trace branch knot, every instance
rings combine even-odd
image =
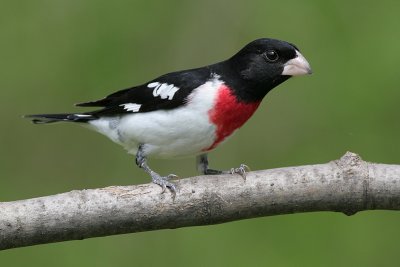
[[[352,167],[356,167],[362,164],[363,162],[362,158],[357,154],[349,151],[347,151],[340,159],[335,161],[338,166],[346,168]]]

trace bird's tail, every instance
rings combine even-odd
[[[64,114],[45,114],[25,115],[24,117],[32,120],[33,123],[38,124],[43,124],[57,122],[63,121],[72,122],[80,122],[85,123],[92,120],[97,119],[97,117],[91,114],[86,113],[78,114],[66,113]]]

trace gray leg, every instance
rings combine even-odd
[[[139,145],[138,150],[136,156],[136,164],[151,176],[152,180],[152,182],[162,187],[162,193],[166,192],[166,188],[169,188],[171,192],[172,192],[175,197],[176,194],[176,187],[174,183],[169,182],[169,180],[178,178],[178,176],[171,174],[167,176],[161,176],[157,173],[155,172],[148,166],[146,156],[144,155],[143,148],[143,144]]]
[[[207,154],[202,154],[197,157],[197,168],[199,172],[205,175],[227,174],[237,174],[241,175],[245,180],[246,178],[246,172],[250,171],[250,169],[247,165],[243,164],[242,164],[237,168],[232,168],[228,171],[223,171],[211,169],[208,168],[208,161]]]

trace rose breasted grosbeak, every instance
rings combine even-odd
[[[63,121],[82,123],[94,130],[105,135],[115,142],[121,145],[130,153],[136,155],[136,164],[151,176],[153,183],[160,185],[164,192],[167,187],[175,194],[177,188],[169,180],[177,175],[161,176],[150,168],[146,159],[148,155],[164,158],[197,155],[199,171],[205,174],[237,173],[244,177],[248,167],[242,164],[239,168],[233,168],[229,171],[219,171],[208,168],[207,153],[215,148],[248,120],[253,114],[266,94],[276,86],[293,76],[311,74],[311,67],[295,45],[275,39],[262,38],[248,44],[233,56],[225,61],[199,68],[169,73],[144,84],[116,92],[100,100],[78,104],[82,107],[101,107],[98,110],[82,113],[27,115],[35,123],[47,123]]]

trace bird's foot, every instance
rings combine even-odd
[[[241,175],[244,180],[246,180],[246,175],[248,171],[249,173],[250,169],[247,165],[243,164],[242,164],[237,168],[231,168],[230,173],[233,174],[237,174]]]
[[[162,187],[162,193],[166,193],[165,192],[167,188],[172,192],[174,198],[175,198],[177,189],[176,185],[174,183],[170,182],[171,179],[175,179],[179,178],[178,176],[174,174],[170,174],[167,176],[161,176],[158,174],[154,172],[151,173],[152,181],[153,183],[158,185]]]
[[[171,191],[172,194],[174,199],[176,195],[177,188],[175,184],[168,180],[180,178],[178,176],[174,174],[170,174],[167,176],[161,176],[157,173],[155,172],[148,166],[146,158],[144,154],[143,147],[145,146],[142,144],[138,146],[138,150],[136,156],[136,164],[151,176],[152,180],[153,183],[159,185],[162,189],[162,193],[166,193],[165,192],[167,188]]]

